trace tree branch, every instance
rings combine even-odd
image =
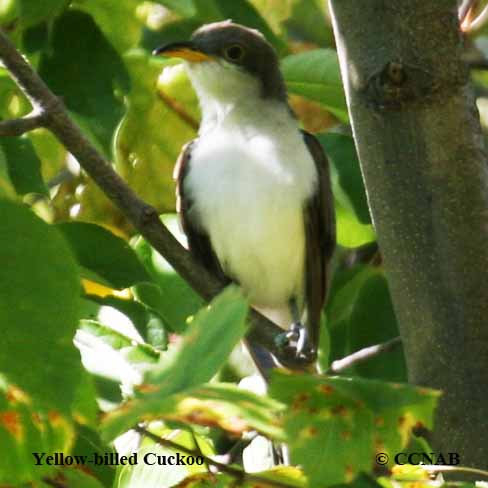
[[[210,300],[222,290],[223,284],[194,260],[162,223],[155,209],[140,199],[113,169],[83,134],[69,116],[60,98],[56,97],[10,41],[4,33],[0,31],[0,57],[12,77],[30,101],[34,110],[43,121],[43,125],[50,130],[76,159],[81,166],[107,196],[121,211],[140,233],[204,299]],[[281,363],[293,369],[302,369],[315,358],[295,358],[278,347],[274,338],[283,330],[263,316],[252,310],[250,314],[251,328],[247,338],[260,344],[276,356]]]
[[[0,121],[0,136],[19,136],[33,130],[45,126],[45,115],[42,113],[38,113],[34,111],[29,114],[21,118],[9,120]]]
[[[384,343],[379,344],[363,348],[339,360],[333,361],[326,373],[327,375],[338,374],[356,365],[369,360],[382,354],[393,350],[401,345],[401,337],[396,337]]]
[[[161,437],[140,426],[137,426],[133,429],[140,434],[149,438],[162,446],[193,456],[198,456],[202,457],[205,463],[216,468],[222,472],[228,474],[240,482],[257,483],[261,485],[279,488],[292,488],[295,486],[282,482],[269,479],[249,473],[239,468],[222,463],[204,455],[200,451],[187,448],[167,439]]]

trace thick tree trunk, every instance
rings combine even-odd
[[[374,221],[405,348],[411,382],[444,390],[444,395],[437,414],[432,443],[436,451],[460,453],[461,464],[488,469],[488,169],[478,116],[466,68],[461,59],[463,44],[457,21],[456,0],[329,0],[351,120]]]

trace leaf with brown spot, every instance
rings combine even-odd
[[[425,390],[420,392],[413,386],[357,378],[330,377],[302,374],[292,374],[275,371],[272,376],[270,386],[270,395],[289,406],[284,412],[284,427],[288,440],[292,463],[302,465],[311,487],[318,488],[351,481],[358,472],[372,472],[374,465],[374,457],[381,444],[382,451],[393,455],[406,445],[413,427],[418,421],[431,427],[433,414],[439,394],[433,390],[427,395]],[[307,403],[299,404],[305,398]]]

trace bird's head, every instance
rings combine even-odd
[[[275,51],[259,31],[228,21],[206,24],[194,32],[189,41],[176,42],[155,49],[154,54],[182,58],[193,85],[200,99],[210,98],[222,102],[232,103],[244,98],[266,98],[286,101],[286,89],[279,67],[278,58]]]

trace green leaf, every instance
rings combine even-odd
[[[311,486],[319,488],[350,481],[362,471],[367,473],[375,469],[375,452],[397,453],[407,445],[412,428],[419,424],[431,429],[439,392],[405,385],[353,378],[332,378],[302,374],[291,374],[277,370],[273,373],[270,388],[270,395],[287,405],[284,416],[284,426],[288,440],[292,463],[301,465]]]
[[[331,133],[325,133],[316,135],[328,157],[330,164],[332,182],[335,201],[337,228],[337,240],[340,245],[347,247],[357,247],[377,239],[372,225],[359,163],[352,137],[343,134]]]
[[[343,207],[340,201],[335,201],[335,205],[337,232],[337,243],[345,247],[354,248],[376,241],[376,234],[372,224],[361,224],[357,219],[354,214]]]
[[[143,23],[139,15],[137,15],[137,10],[141,3],[139,0],[76,0],[71,4],[78,9],[88,13],[92,16],[98,26],[118,53],[122,54],[129,49],[137,46],[142,34]]]
[[[17,0],[20,8],[19,19],[23,28],[37,24],[44,20],[53,18],[61,13],[69,4],[69,0],[45,0],[41,1],[37,0]]]
[[[163,363],[149,370],[144,380],[144,384],[139,387],[140,399],[133,402],[130,407],[126,405],[119,411],[120,416],[115,415],[116,423],[108,427],[109,431],[108,437],[117,435],[127,428],[128,423],[135,422],[138,416],[155,408],[169,395],[187,390],[210,380],[224,363],[235,346],[245,333],[245,321],[248,309],[247,302],[243,297],[240,289],[234,286],[229,286],[207,307],[198,313],[183,338],[180,349],[168,359],[163,357]],[[195,368],[195,362],[198,358],[198,366]],[[174,408],[174,398],[170,407]]]
[[[142,237],[135,245],[136,252],[157,285],[145,283],[136,286],[134,291],[137,298],[158,312],[173,331],[182,332],[186,327],[186,322],[188,317],[195,314],[205,303],[158,252],[152,248]],[[161,217],[164,223],[184,246],[186,242],[186,238],[179,228],[176,215],[172,214]]]
[[[0,143],[0,198],[16,199],[17,195],[13,185],[10,178],[7,164],[7,160],[4,152]]]
[[[365,347],[385,342],[400,335],[385,275],[381,268],[370,265],[362,265],[346,270],[337,269],[332,283],[330,296],[327,308],[327,315],[331,341],[331,352],[332,360],[340,359]],[[354,374],[371,378],[379,378],[390,381],[406,381],[406,366],[402,347],[400,346],[393,350],[347,370],[348,375]],[[327,369],[329,364],[321,363],[323,368]]]
[[[349,135],[334,133],[325,133],[316,135],[317,138],[323,147],[326,153],[331,166],[332,177],[334,181],[334,195],[340,202],[345,209],[353,213],[361,224],[371,224],[371,219],[359,162],[356,151],[353,138]]]
[[[343,122],[348,120],[347,106],[342,85],[338,60],[336,51],[329,49],[317,49],[287,56],[282,61],[282,70],[288,89],[290,93],[303,96],[321,104]]]
[[[21,195],[29,193],[36,193],[44,195],[48,195],[48,192],[41,175],[40,169],[41,165],[32,143],[27,137],[10,137],[1,139],[0,145],[5,155],[9,173],[10,179],[14,186],[17,193]]]
[[[76,424],[76,442],[71,452],[71,455],[85,456],[89,453],[96,453],[103,456],[107,453],[114,452],[113,447],[103,442],[97,430]],[[89,466],[85,466],[83,470],[87,471],[97,479],[100,480],[105,487],[109,487],[113,486],[115,475],[115,471],[112,466],[100,464],[90,464]]]
[[[182,465],[170,465],[162,467],[157,465],[157,456],[168,457],[175,454],[173,451],[165,447],[155,444],[142,448],[137,451],[138,464],[132,466],[127,465],[119,469],[120,473],[117,479],[116,488],[144,488],[149,487],[168,488],[175,487],[189,475],[189,470],[190,466]],[[205,466],[202,471],[206,471]],[[144,458],[148,461],[143,462]]]
[[[122,353],[125,358],[131,363],[153,363],[157,361],[159,357],[159,352],[147,344],[141,343],[137,343],[132,339],[108,326],[104,325],[92,320],[81,320],[79,329],[99,339],[104,343],[113,349]]]
[[[227,0],[213,0],[213,1],[219,10],[223,19],[231,19],[235,22],[260,31],[265,37],[275,48],[279,55],[283,54],[287,49],[287,47],[283,40],[276,36],[260,13],[248,0],[241,0],[237,2],[230,2]]]
[[[79,11],[69,10],[55,21],[51,37],[51,45],[49,50],[44,50],[39,64],[39,73],[54,93],[62,97],[68,109],[89,128],[93,137],[105,151],[109,155],[113,134],[125,111],[121,95],[129,89],[128,73],[120,56],[103,34],[90,15]]]
[[[196,14],[196,8],[194,4],[193,0],[156,0],[157,3],[159,3],[172,10],[184,17],[190,17]]]
[[[386,278],[381,270],[376,268],[362,285],[355,301],[348,323],[348,338],[349,354],[368,346],[385,342],[400,335]],[[370,378],[377,378],[392,381],[407,381],[407,371],[403,349],[400,345],[394,350],[355,366],[347,374],[356,374]]]
[[[125,240],[116,236],[104,228],[94,224],[79,222],[68,222],[56,225],[69,243],[81,267],[81,272],[84,277],[116,289],[124,289],[141,282],[152,280],[132,249]]]
[[[0,270],[0,322],[2,326],[2,338],[0,342],[0,370],[6,374],[8,379],[27,391],[40,404],[65,412],[70,411],[81,376],[81,366],[78,354],[72,343],[78,320],[81,288],[76,263],[67,244],[57,229],[46,224],[25,207],[0,199],[0,255],[3,261]]]
[[[34,453],[68,452],[74,436],[73,426],[68,418],[53,411],[49,413],[37,410],[32,405],[33,399],[25,392],[13,385],[8,385],[0,375],[0,451],[2,455],[2,461],[0,465],[0,485],[17,486],[52,474],[56,468],[48,465],[36,465]]]
[[[268,397],[257,395],[231,384],[214,383],[194,388],[177,394],[166,396],[163,389],[146,394],[110,412],[104,419],[102,430],[104,437],[109,441],[129,429],[137,422],[156,420],[173,421],[221,428],[234,436],[241,435],[245,432],[255,430],[280,441],[285,437],[280,424],[279,414],[283,411],[283,405]]]
[[[127,98],[128,111],[116,133],[114,144],[116,169],[140,197],[155,206],[160,213],[175,210],[174,184],[172,174],[174,165],[183,145],[195,136],[195,128],[173,108],[175,102],[185,114],[197,121],[199,117],[198,103],[182,65],[175,66],[174,62],[164,61],[148,55],[141,50],[128,52],[124,57],[127,66],[130,71],[132,88]]]
[[[209,381],[216,373],[225,361],[234,347],[243,336],[246,330],[246,318],[248,310],[247,301],[238,287],[230,285],[205,308],[198,312],[184,336],[181,348],[171,362],[151,371],[145,379],[145,384],[158,385],[161,395],[173,393]],[[194,368],[196,357],[199,361],[198,368]]]
[[[334,37],[331,24],[325,13],[326,8],[324,3],[316,0],[294,0],[292,13],[286,24],[286,28],[290,35],[289,37],[311,42],[320,46],[334,46]],[[276,9],[279,9],[279,3],[277,3]]]
[[[125,315],[144,340],[151,345],[160,350],[166,350],[168,341],[166,327],[162,318],[157,312],[138,301],[124,299],[109,295],[105,297],[101,297],[97,295],[87,295],[87,300],[83,303],[87,306],[83,318],[96,320],[99,319],[100,309],[109,307],[116,310]]]

